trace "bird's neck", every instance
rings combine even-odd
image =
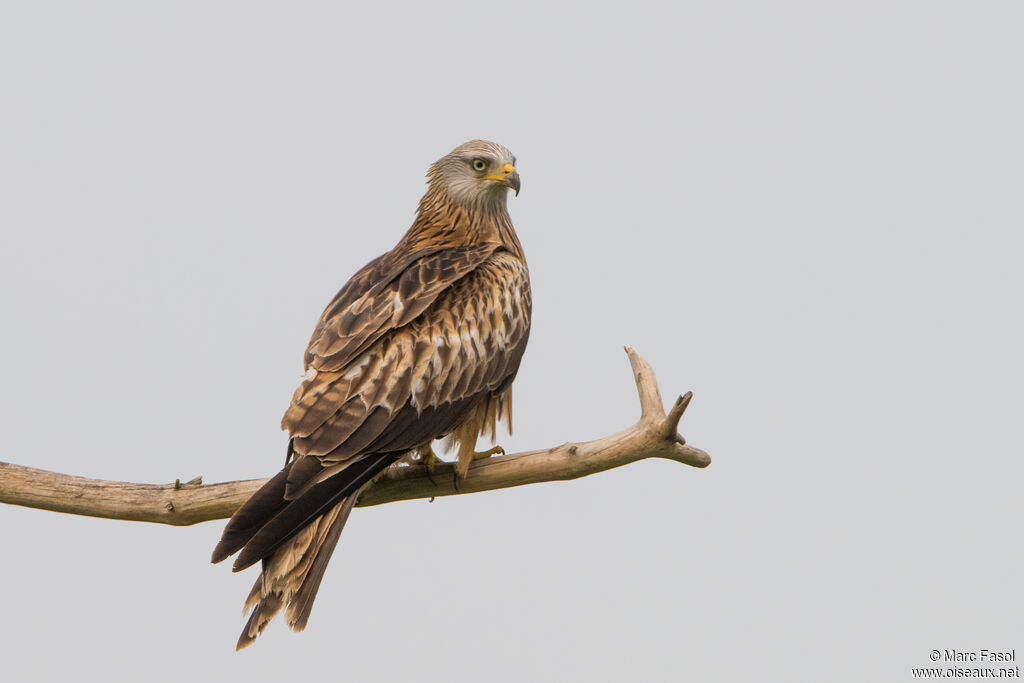
[[[412,248],[432,246],[473,246],[484,243],[496,243],[522,258],[522,248],[514,229],[508,212],[504,194],[498,194],[490,201],[471,206],[465,206],[455,201],[443,190],[431,187],[421,199],[415,220],[403,239],[406,246]]]

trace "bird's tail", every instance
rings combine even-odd
[[[237,651],[251,644],[274,616],[284,608],[287,625],[294,631],[301,631],[305,628],[326,567],[358,495],[354,494],[344,499],[325,514],[318,518],[280,547],[268,558],[263,560],[262,570],[245,602],[243,613],[252,611],[236,645]]]
[[[262,571],[246,601],[244,611],[252,612],[238,642],[237,649],[245,648],[259,635],[274,616],[285,607],[288,626],[295,631],[304,630],[327,564],[360,491],[399,457],[401,453],[385,453],[365,456],[319,482],[319,476],[327,473],[315,457],[301,457],[287,464],[281,472],[266,483],[237,511],[229,522],[211,560],[216,563],[241,550],[232,568],[237,572],[262,560]]]

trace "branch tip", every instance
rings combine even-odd
[[[672,438],[677,432],[679,422],[682,416],[689,404],[692,397],[692,392],[687,392],[686,394],[679,396],[667,415],[665,423],[665,434],[667,438]]]
[[[638,354],[633,348],[625,347],[632,368],[641,406],[641,420],[656,420],[664,415],[662,401],[656,380],[652,369],[648,362]]]
[[[697,468],[705,468],[711,464],[711,457],[703,450],[687,445],[679,444],[675,444],[673,449],[673,454],[667,458]]]

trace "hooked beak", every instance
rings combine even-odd
[[[513,171],[504,177],[503,184],[514,190],[516,196],[518,196],[521,185],[519,173],[513,170]]]
[[[505,186],[515,191],[517,197],[521,186],[520,177],[514,166],[510,162],[504,165],[500,174],[485,177],[484,179],[500,183]]]

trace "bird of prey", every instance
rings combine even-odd
[[[511,429],[511,387],[526,346],[530,328],[531,294],[527,264],[507,210],[507,190],[520,191],[520,179],[512,152],[499,144],[476,140],[461,145],[428,168],[428,186],[411,227],[392,250],[367,264],[344,285],[320,316],[305,354],[305,375],[281,423],[290,436],[285,467],[254,494],[231,518],[211,558],[216,563],[240,551],[232,567],[237,572],[262,560],[262,570],[244,606],[251,613],[236,648],[248,646],[282,608],[289,627],[296,632],[305,627],[326,566],[361,490],[398,459],[418,457],[429,467],[435,462],[431,442],[445,436],[457,450],[456,477],[465,477],[472,459],[491,453],[474,453],[478,435],[494,439],[498,420]]]

